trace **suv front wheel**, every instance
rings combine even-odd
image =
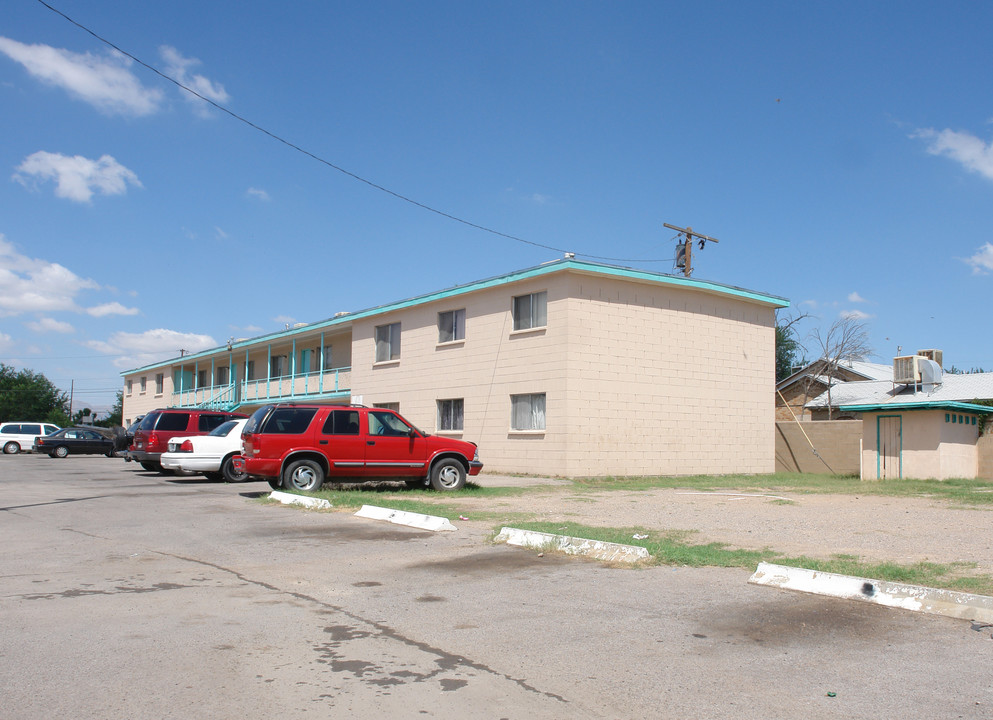
[[[461,489],[466,484],[466,471],[461,462],[452,458],[445,458],[437,462],[433,467],[431,473],[431,484],[434,489],[438,491],[452,491]]]
[[[285,489],[303,491],[318,491],[324,483],[324,472],[320,464],[313,460],[303,459],[294,462],[288,465],[284,472],[283,483]]]

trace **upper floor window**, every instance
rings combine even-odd
[[[249,360],[246,364],[246,371],[245,380],[256,380],[255,371],[255,360]]]
[[[147,383],[147,379],[144,375],[140,379],[140,392],[144,393],[145,391],[146,393]]]
[[[199,370],[197,373],[197,387],[200,388],[206,387],[208,384],[208,370]]]
[[[400,349],[401,323],[393,323],[393,324],[378,326],[375,329],[375,341],[376,345],[375,362],[381,362],[399,359],[400,355]]]
[[[155,378],[156,388],[155,390],[156,394],[162,394],[164,391],[164,373],[158,373]]]
[[[287,355],[276,355],[271,357],[270,364],[270,378],[282,377],[289,374],[287,364]]]
[[[230,378],[230,368],[227,366],[221,366],[216,368],[215,373],[215,384],[221,386],[229,384]]]
[[[438,313],[439,343],[450,342],[465,339],[465,309]]]
[[[547,326],[547,292],[542,292],[513,297],[513,310],[514,330],[522,330]]]
[[[513,430],[545,430],[546,422],[545,410],[546,406],[546,396],[544,392],[534,394],[511,395],[512,407],[512,419],[511,426]]]
[[[458,399],[437,400],[438,414],[438,427],[439,431],[459,431],[463,430],[464,409],[464,399],[458,397]]]
[[[127,394],[132,394],[133,388],[133,380],[131,379],[127,379],[126,384]]]

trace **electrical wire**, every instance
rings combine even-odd
[[[411,198],[365,178],[331,162],[234,112],[228,108],[205,96],[106,39],[94,31],[73,19],[44,0],[36,0],[42,5],[99,41],[167,81],[200,99],[220,111],[278,142],[316,161],[368,186],[427,211],[477,230],[510,240],[540,248],[565,254],[570,253],[595,260],[618,262],[644,262],[649,263],[664,262],[668,259],[642,259],[609,257],[571,251],[529,240],[469,221]]]

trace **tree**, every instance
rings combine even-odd
[[[795,327],[798,322],[808,317],[808,313],[802,313],[795,316],[790,315],[781,319],[777,316],[776,333],[776,382],[783,380],[791,374],[794,366],[806,364],[805,349],[798,338]]]
[[[43,375],[27,369],[16,371],[13,367],[0,363],[0,422],[9,421],[24,421],[47,422],[64,425],[68,419],[68,396]]]
[[[873,352],[869,343],[866,325],[853,317],[847,316],[839,319],[833,323],[824,335],[817,328],[811,334],[820,349],[823,363],[823,373],[827,378],[828,412],[828,420],[832,420],[832,405],[831,388],[840,363],[844,360],[853,361],[863,360]]]
[[[115,404],[109,412],[108,416],[103,419],[95,421],[94,425],[111,428],[123,425],[123,390],[119,390],[116,395],[116,399]]]

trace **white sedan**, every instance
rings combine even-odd
[[[242,452],[241,432],[248,418],[225,421],[207,435],[193,436],[178,436],[169,440],[166,452],[161,455],[160,461],[163,469],[192,473],[201,473],[213,480],[224,480],[228,482],[238,482],[247,479],[247,474],[236,471],[232,464],[233,458]]]

